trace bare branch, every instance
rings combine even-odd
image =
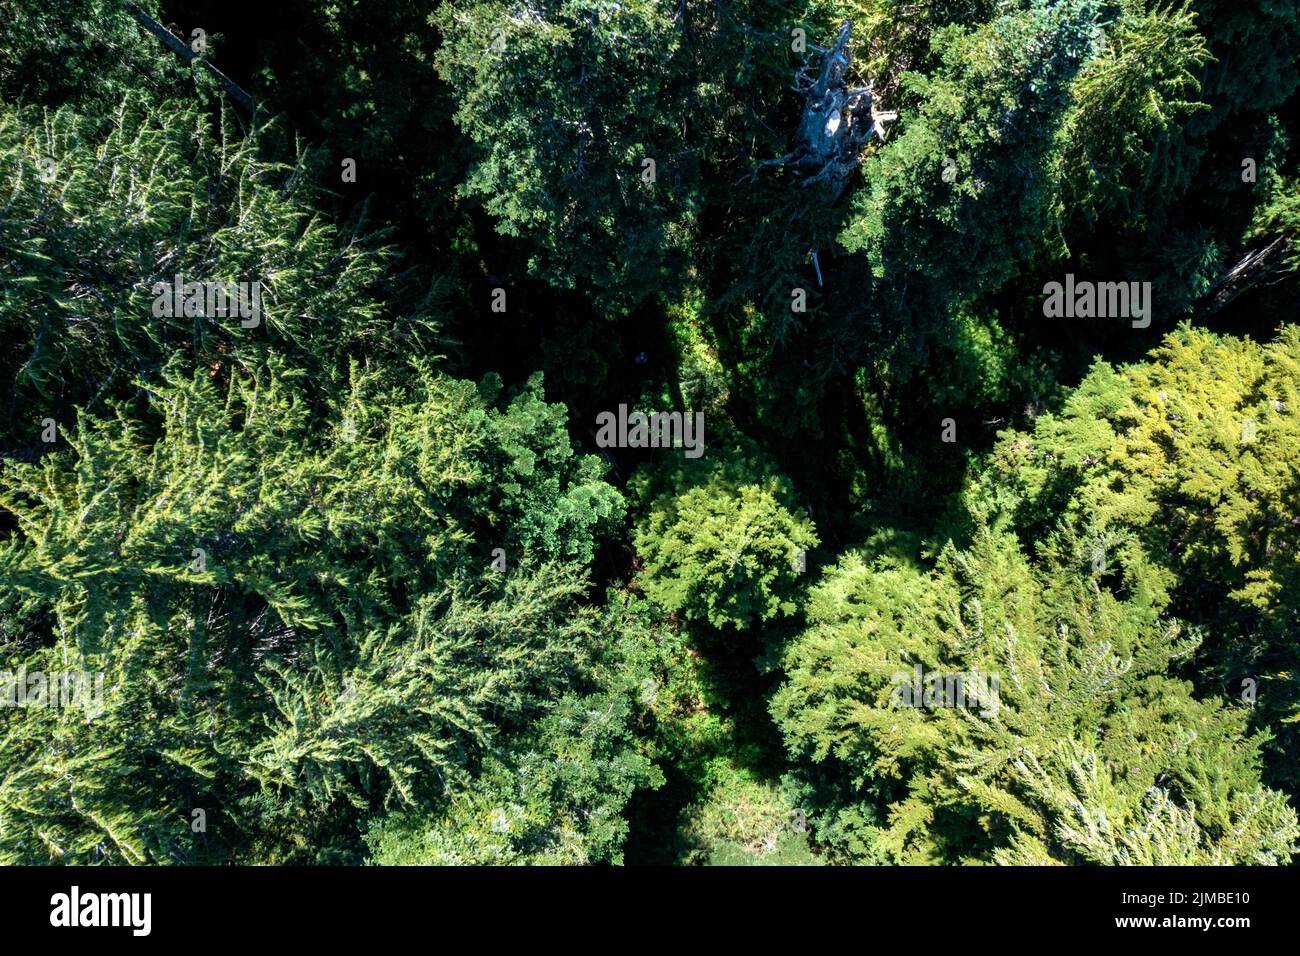
[[[174,35],[162,25],[142,11],[136,4],[128,2],[126,6],[136,21],[149,32],[153,34],[169,48],[190,63],[199,57],[194,50]],[[207,71],[215,77],[234,101],[252,115],[256,112],[256,104],[252,97],[207,60],[198,60]]]

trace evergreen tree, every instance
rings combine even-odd
[[[584,588],[581,557],[591,554],[601,515],[615,519],[621,502],[584,460],[569,461],[567,440],[534,392],[498,411],[472,385],[418,369],[400,394],[356,369],[352,389],[320,424],[304,399],[303,376],[276,360],[219,390],[202,371],[188,378],[173,367],[150,393],[152,415],[143,421],[118,404],[114,418],[80,417],[68,451],[0,471],[0,504],[18,523],[0,551],[6,615],[28,625],[7,638],[14,669],[103,671],[107,710],[92,721],[70,710],[4,710],[3,844],[9,861],[170,861],[255,849],[273,859],[346,852],[348,817],[388,802],[419,806],[465,784],[494,740],[528,726],[578,676],[603,637],[596,617],[575,605]],[[185,821],[192,808],[204,808],[221,835],[215,849],[188,843]],[[51,735],[62,740],[60,760],[34,760]],[[539,559],[576,557],[564,566],[535,564]]]
[[[889,559],[873,565],[859,555],[846,556],[814,592],[809,608],[810,628],[785,651],[788,681],[773,699],[773,712],[799,765],[810,767],[804,790],[821,808],[811,819],[818,838],[847,859],[874,862],[1176,862],[1283,863],[1295,849],[1300,830],[1286,798],[1259,785],[1259,737],[1245,734],[1246,712],[1192,696],[1190,685],[1171,677],[1171,670],[1197,643],[1158,616],[1149,587],[1117,597],[1074,542],[1061,542],[1035,566],[1025,559],[1012,535],[984,528],[966,552],[947,547],[931,572]]]
[[[1107,554],[1108,567],[1130,587],[1139,573],[1174,615],[1205,629],[1206,639],[1195,668],[1206,688],[1255,703],[1257,723],[1279,736],[1268,765],[1271,778],[1294,790],[1294,762],[1286,757],[1295,743],[1292,717],[1300,705],[1288,676],[1297,668],[1295,629],[1300,620],[1297,509],[1299,487],[1295,463],[1300,449],[1296,412],[1300,405],[1300,338],[1290,327],[1267,346],[1183,327],[1167,338],[1148,361],[1117,369],[1099,362],[1058,413],[1040,416],[1031,434],[1012,433],[1003,437],[984,477],[970,492],[971,508],[988,514],[993,508],[1013,515],[1026,540],[1041,540],[1059,526],[1068,526]]]
[[[1069,2],[1040,6],[1002,16],[968,30],[955,24],[936,31],[932,42],[942,65],[931,75],[907,74],[901,108],[909,115],[899,134],[863,164],[863,187],[853,197],[852,215],[839,238],[846,250],[865,253],[874,280],[865,316],[860,308],[855,320],[864,326],[871,342],[896,352],[902,372],[924,356],[930,339],[943,330],[948,311],[962,300],[1000,286],[1034,255],[1048,226],[1055,195],[1054,167],[1060,129],[1070,109],[1074,78],[1095,53],[1100,36],[1094,4]]]
[[[689,54],[670,6],[645,0],[615,5],[587,0],[552,0],[532,5],[523,17],[498,0],[443,4],[435,16],[445,41],[438,54],[437,66],[456,94],[456,122],[480,149],[462,191],[480,198],[502,233],[529,241],[531,271],[561,288],[580,283],[597,304],[616,313],[626,312],[671,280],[670,261],[683,247],[697,188],[699,159],[683,142],[697,102],[677,60]]]
[[[13,193],[0,225],[0,332],[13,345],[0,360],[0,374],[10,388],[3,440],[21,447],[34,445],[47,416],[70,428],[72,405],[100,409],[99,402],[131,393],[134,378],[156,378],[161,366],[178,354],[220,379],[270,353],[289,357],[320,388],[342,388],[348,354],[400,354],[428,349],[436,343],[433,317],[427,313],[398,318],[382,315],[380,284],[403,282],[390,268],[393,258],[353,223],[346,234],[316,212],[303,170],[261,158],[258,135],[242,136],[226,110],[215,124],[195,106],[173,101],[157,103],[132,92],[107,116],[80,116],[64,108],[51,115],[5,107],[0,126],[0,166],[13,176]],[[209,284],[236,282],[243,312],[208,294]],[[177,301],[177,283],[188,297]]]
[[[1095,219],[1099,212],[1117,208],[1125,221],[1139,228],[1146,221],[1148,207],[1163,205],[1190,186],[1199,150],[1189,145],[1184,131],[1189,117],[1211,107],[1195,97],[1200,92],[1199,74],[1211,58],[1204,36],[1196,31],[1196,17],[1188,8],[1144,9],[1142,4],[1129,4],[1106,34],[1106,42],[1100,54],[1082,71],[1075,85],[1076,106],[1066,125],[1067,146],[1062,157],[1063,205],[1069,215]]]
[[[643,503],[644,517],[636,529],[635,544],[643,567],[636,581],[655,604],[688,620],[745,629],[773,618],[793,614],[808,553],[819,544],[812,523],[795,504],[790,483],[761,461],[730,450],[719,452],[715,462],[666,468],[639,476],[636,490]]]
[[[56,8],[39,0],[12,0],[0,25],[0,96],[8,103],[31,103],[55,106],[73,102],[105,111],[128,90],[149,88],[156,91],[182,86],[189,72],[168,54],[158,55],[158,47],[141,31],[122,0],[68,0]],[[153,13],[157,4],[147,1],[138,5]]]
[[[1239,865],[1291,863],[1300,837],[1295,811],[1300,607],[1300,338],[1290,320],[1300,258],[1296,109],[1300,7],[1288,0],[671,0],[289,0],[243,18],[221,1],[13,0],[0,21],[0,337],[0,849],[0,863],[817,864]],[[1071,273],[1080,282],[1152,282],[1148,330],[1109,320],[1044,321],[1043,284]],[[705,455],[611,447],[588,423],[618,404],[707,416]],[[253,95],[233,97],[208,66],[224,69]]]
[[[487,755],[473,784],[429,817],[404,813],[375,819],[367,835],[373,862],[382,865],[444,865],[487,864],[578,865],[622,862],[622,845],[629,827],[623,809],[637,788],[661,786],[664,778],[647,754],[641,727],[654,699],[664,655],[640,614],[612,594],[607,624],[602,625],[610,643],[597,656],[593,673],[594,693],[569,692],[521,737]]]

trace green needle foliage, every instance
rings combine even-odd
[[[652,510],[645,528],[638,534],[637,545],[646,562],[642,583],[648,595],[665,609],[718,626],[730,624],[742,629],[781,614],[793,613],[799,557],[818,543],[810,524],[782,507],[773,488],[755,484],[732,487],[722,483],[712,482],[692,489]]]
[[[1246,712],[1193,697],[1190,685],[1171,676],[1176,662],[1193,652],[1196,642],[1159,617],[1147,592],[1118,597],[1066,546],[1034,565],[1007,533],[982,530],[969,551],[945,550],[933,571],[851,554],[826,576],[812,597],[809,628],[786,651],[787,682],[773,699],[773,712],[799,765],[817,769],[806,784],[819,832],[847,860],[912,863],[1281,863],[1294,851],[1300,828],[1284,796],[1259,785],[1260,738],[1245,734]],[[995,694],[962,705],[898,695],[918,667],[923,674],[1001,675]]]
[[[1049,224],[1056,182],[1043,172],[1053,164],[1060,129],[1070,108],[1074,78],[1095,51],[1099,37],[1095,6],[1087,2],[1056,4],[1001,16],[972,30],[953,25],[936,32],[932,42],[941,64],[935,75],[908,74],[902,86],[916,104],[905,130],[864,164],[865,188],[855,195],[852,215],[839,240],[847,250],[865,252],[872,274],[879,282],[872,297],[883,303],[872,319],[888,332],[894,349],[922,349],[931,335],[942,330],[947,310],[962,300],[1001,285],[1015,273],[1016,263],[1032,257]],[[915,359],[902,355],[903,367]]]
[[[9,638],[11,651],[28,670],[47,670],[56,657],[107,675],[107,710],[89,722],[71,712],[5,710],[4,850],[9,861],[131,862],[203,859],[208,852],[234,852],[252,838],[274,855],[305,852],[313,841],[278,834],[291,820],[314,818],[324,827],[347,806],[423,805],[465,786],[478,760],[498,738],[540,718],[557,692],[581,680],[603,632],[593,615],[573,608],[584,589],[580,553],[590,554],[598,514],[556,502],[570,494],[617,511],[617,492],[591,490],[590,458],[566,479],[549,469],[549,487],[537,487],[516,463],[526,455],[562,464],[568,441],[555,448],[535,401],[495,411],[472,385],[414,370],[403,402],[359,372],[347,399],[358,409],[385,407],[385,413],[313,423],[300,374],[274,364],[219,391],[202,372],[189,379],[170,368],[150,393],[152,416],[139,422],[120,406],[112,419],[81,415],[69,452],[5,469],[0,498],[19,524],[2,548],[7,607],[34,626]],[[34,759],[52,728],[68,738],[68,761],[105,753],[91,780],[65,791],[71,764]],[[222,818],[227,847],[204,848],[185,840],[191,807]],[[500,538],[515,565],[498,575],[475,539],[495,526],[516,528]],[[545,507],[556,516],[546,528],[514,521],[520,507]],[[275,797],[273,820],[254,797]],[[128,788],[93,782],[104,777],[135,782]],[[325,832],[323,854],[340,835]],[[134,817],[140,799],[152,809]],[[534,563],[564,557],[564,565]]]
[[[1268,865],[1293,863],[1300,840],[1300,332],[1300,151],[1300,7],[1284,0],[533,0],[293,0],[244,18],[220,0],[142,2],[150,33],[124,0],[11,1],[0,22],[0,864],[720,865]],[[1152,283],[1143,326],[1130,315],[1047,316],[1047,283]],[[603,416],[623,407],[697,422],[700,444],[611,445]],[[191,63],[155,32],[208,39]],[[208,289],[230,283],[249,312],[225,308]],[[210,65],[249,93],[235,102]]]
[[[1300,481],[1295,464],[1300,453],[1300,339],[1292,328],[1268,346],[1183,328],[1166,340],[1148,362],[1117,369],[1099,362],[1058,414],[1040,416],[1032,433],[1003,436],[984,482],[971,492],[973,501],[995,500],[1017,518],[1017,528],[1031,541],[1058,527],[1077,529],[1108,555],[1109,567],[1131,587],[1149,588],[1180,617],[1204,626],[1206,636],[1194,670],[1205,688],[1251,703],[1257,723],[1274,734],[1277,753],[1291,752],[1300,705],[1294,675],[1300,671],[1295,629],[1300,620],[1300,525],[1296,520]],[[1271,775],[1291,791],[1297,785],[1294,762],[1277,760]]]
[[[1107,36],[1106,48],[1081,73],[1077,85],[1078,106],[1068,121],[1068,143],[1063,156],[1063,205],[1073,213],[1095,218],[1099,211],[1117,208],[1130,221],[1142,222],[1149,202],[1159,202],[1188,188],[1194,169],[1183,130],[1191,115],[1211,108],[1195,97],[1200,90],[1199,73],[1211,59],[1205,38],[1195,31],[1196,15],[1187,8],[1144,9],[1139,5],[1125,11]],[[1147,198],[1148,191],[1162,198]]]
[[[637,527],[634,542],[644,565],[636,581],[656,605],[687,620],[745,630],[777,617],[794,614],[808,554],[819,543],[812,522],[798,509],[790,483],[761,462],[735,454],[719,461],[638,476],[637,485],[647,516]]]
[[[4,251],[0,276],[0,332],[11,345],[0,368],[10,391],[6,438],[32,441],[45,416],[122,391],[140,374],[152,376],[174,356],[184,355],[190,368],[205,367],[218,377],[268,354],[288,356],[319,385],[339,388],[349,349],[416,350],[431,346],[435,327],[427,314],[396,322],[383,319],[377,294],[391,256],[355,225],[342,233],[313,208],[302,168],[259,159],[259,137],[241,135],[228,110],[215,123],[193,106],[171,102],[155,105],[133,94],[102,118],[86,119],[70,112],[4,111],[0,116],[0,165],[14,186],[0,224]],[[169,301],[178,276],[183,283],[258,282],[263,307],[257,322],[218,308],[177,311],[171,301],[156,309],[160,294]]]
[[[457,95],[456,123],[480,148],[462,190],[481,199],[502,234],[530,240],[530,271],[557,286],[589,285],[599,305],[618,312],[628,311],[672,278],[668,263],[681,253],[699,175],[699,157],[683,147],[684,132],[697,102],[675,61],[687,56],[669,5],[643,0],[617,4],[572,0],[537,4],[521,16],[508,2],[443,3],[435,19],[446,40],[437,57],[438,68]]]

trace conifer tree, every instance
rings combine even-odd
[[[566,437],[535,392],[498,410],[471,384],[413,368],[414,383],[394,392],[374,374],[354,369],[353,387],[320,423],[305,396],[304,376],[277,359],[220,389],[203,370],[187,378],[178,358],[148,390],[152,413],[143,420],[119,403],[111,419],[81,413],[68,451],[0,470],[0,505],[18,524],[0,548],[6,617],[27,623],[8,639],[13,670],[82,669],[106,674],[105,712],[91,721],[70,710],[6,709],[0,811],[6,860],[178,862],[254,850],[275,859],[348,852],[348,820],[386,804],[421,806],[465,786],[497,738],[522,732],[577,678],[603,639],[598,619],[577,606],[593,535],[618,514],[622,502],[585,460],[570,461]],[[206,810],[215,845],[196,846],[184,827],[193,808]],[[51,736],[62,741],[59,760],[33,759]],[[498,573],[488,549],[495,544],[508,559]]]
[[[648,756],[643,727],[664,671],[666,656],[644,616],[618,596],[611,593],[606,622],[601,626],[608,643],[597,654],[591,682],[564,697],[524,734],[486,756],[472,785],[429,814],[400,813],[374,819],[367,834],[372,861],[381,865],[581,865],[622,862],[622,845],[628,830],[624,807],[636,789],[660,786],[664,777]]]
[[[1100,212],[1118,207],[1126,222],[1141,227],[1151,205],[1161,206],[1190,187],[1198,151],[1187,143],[1184,129],[1190,117],[1211,107],[1198,98],[1202,68],[1212,59],[1204,36],[1197,32],[1195,14],[1187,8],[1145,9],[1141,3],[1127,5],[1106,35],[1104,49],[1080,74],[1075,86],[1075,105],[1064,132],[1068,142],[1062,157],[1062,203],[1069,215],[1094,220]]]
[[[438,53],[438,68],[456,93],[456,122],[480,149],[462,190],[481,199],[500,232],[529,242],[531,271],[563,288],[580,283],[597,304],[618,314],[628,311],[671,279],[668,263],[682,250],[697,187],[699,159],[684,142],[697,102],[678,60],[690,57],[678,19],[667,5],[641,0],[616,5],[580,0],[534,3],[522,17],[498,0],[444,4],[435,16],[446,42]]]
[[[219,1],[12,0],[0,16],[0,842],[0,863],[759,864],[1249,865],[1291,863],[1297,847],[1300,584],[1300,340],[1288,311],[1300,264],[1296,110],[1300,6],[1227,0],[449,0],[296,0],[241,19]],[[1043,282],[1153,282],[1154,327],[1045,318]],[[616,447],[583,425],[619,403],[707,416],[703,453]],[[211,56],[255,95],[237,111],[202,62]],[[186,48],[192,27],[211,27],[205,53]]]
[[[1300,405],[1300,338],[1290,327],[1267,346],[1183,327],[1165,339],[1147,361],[1117,369],[1100,361],[1057,413],[1040,416],[1032,432],[1004,435],[985,475],[969,494],[973,508],[986,514],[998,509],[1014,515],[1019,532],[1030,540],[1039,540],[1065,525],[1107,551],[1109,566],[1130,588],[1139,577],[1177,617],[1204,628],[1206,639],[1195,668],[1206,688],[1254,704],[1257,723],[1278,735],[1269,759],[1269,777],[1294,790],[1294,762],[1286,757],[1293,745],[1297,699],[1288,676],[1297,668],[1295,626],[1300,621],[1296,459],[1300,449],[1296,412]]]
[[[786,650],[787,682],[773,699],[773,712],[799,765],[807,765],[806,793],[822,807],[811,819],[818,838],[849,859],[871,862],[1136,862],[1155,858],[1170,862],[1285,863],[1294,851],[1300,830],[1286,798],[1259,785],[1259,737],[1245,733],[1246,712],[1192,696],[1190,685],[1171,676],[1176,663],[1194,650],[1196,641],[1159,616],[1149,588],[1117,596],[1077,541],[1061,541],[1035,565],[1026,560],[1012,535],[984,528],[965,552],[948,546],[931,573],[893,560],[872,564],[859,555],[847,555],[812,594],[809,629]],[[953,683],[959,673],[966,682],[962,692]]]
[[[818,543],[814,526],[798,506],[790,483],[760,457],[746,456],[740,448],[726,448],[725,440],[713,459],[691,465],[674,462],[638,475],[635,488],[645,510],[634,539],[643,566],[637,581],[648,597],[665,610],[718,627],[730,625],[742,630],[776,617],[794,614],[809,553]]]
[[[0,224],[0,335],[13,344],[0,361],[8,396],[4,440],[33,446],[42,419],[50,417],[71,428],[65,409],[128,394],[136,377],[152,378],[176,353],[186,355],[187,365],[221,378],[269,353],[290,357],[319,387],[341,388],[350,351],[399,354],[433,348],[436,329],[431,314],[389,317],[381,313],[379,283],[392,281],[392,256],[355,222],[345,234],[315,210],[304,168],[271,162],[259,154],[259,135],[243,136],[226,109],[215,123],[196,106],[175,101],[155,102],[132,92],[106,116],[81,116],[65,108],[51,114],[5,107],[0,124],[0,166],[12,179],[13,193]],[[260,301],[260,313],[240,312],[208,294],[208,285],[233,282],[248,307]],[[177,285],[193,284],[198,294],[177,300]]]
[[[0,95],[6,102],[56,106],[74,103],[105,110],[131,89],[159,91],[184,86],[188,71],[172,58],[157,57],[153,43],[141,32],[121,0],[68,0],[57,7],[37,0],[12,0],[0,25]],[[155,3],[147,0],[142,5],[152,13]]]
[[[970,29],[955,24],[936,31],[933,42],[941,64],[930,76],[912,72],[904,78],[900,108],[908,117],[897,136],[863,164],[863,186],[852,198],[852,213],[839,239],[846,250],[865,253],[873,279],[870,297],[853,318],[871,341],[897,352],[900,372],[922,358],[933,334],[943,328],[948,311],[965,299],[1000,286],[1035,254],[1049,223],[1055,196],[1054,166],[1058,148],[1058,133],[1068,114],[1075,77],[1096,51],[1100,33],[1093,4],[1065,2],[1009,13]]]

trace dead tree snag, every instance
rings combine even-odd
[[[879,111],[869,83],[860,87],[848,87],[847,76],[851,60],[849,45],[853,21],[845,21],[830,49],[810,45],[809,49],[821,55],[816,68],[808,63],[796,72],[793,89],[803,97],[805,103],[793,150],[785,156],[760,164],[788,166],[802,185],[824,184],[837,197],[846,186],[851,173],[861,162],[862,149],[873,134],[883,140],[886,123],[897,120],[897,113]]]

